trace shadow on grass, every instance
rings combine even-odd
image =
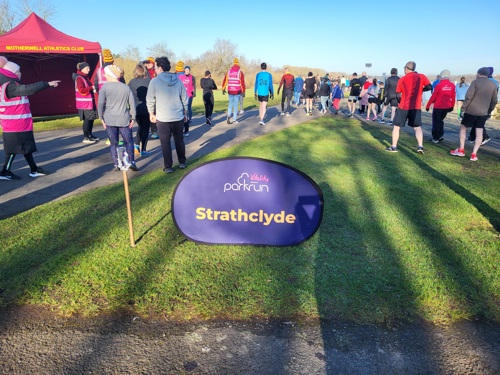
[[[418,285],[411,277],[411,265],[402,262],[401,251],[415,251],[418,258],[424,257],[443,273],[428,275],[445,281],[449,296],[464,303],[478,304],[487,316],[490,312],[489,306],[480,302],[488,299],[479,279],[454,250],[439,228],[433,228],[425,192],[403,176],[397,176],[406,182],[408,189],[404,191],[392,186],[390,178],[405,163],[410,162],[432,177],[446,179],[413,154],[403,161],[393,158],[391,154],[384,156],[383,163],[374,162],[373,153],[384,152],[372,141],[363,146],[349,148],[347,163],[343,150],[333,148],[331,154],[320,160],[315,159],[314,140],[321,140],[326,132],[332,132],[347,145],[358,145],[364,131],[336,122],[333,128],[321,122],[292,137],[284,133],[273,135],[275,140],[286,141],[288,146],[284,152],[277,148],[269,150],[270,158],[284,161],[306,172],[320,184],[325,198],[325,222],[315,236],[302,246],[290,248],[239,248],[237,255],[226,264],[219,264],[221,276],[206,299],[214,298],[230,289],[243,288],[257,270],[269,276],[262,290],[274,302],[262,309],[269,317],[295,316],[307,298],[307,284],[314,283],[314,297],[319,315],[328,374],[334,374],[341,354],[357,343],[357,336],[341,337],[332,330],[332,321],[343,319],[353,322],[374,319],[374,323],[395,325],[400,320],[410,319],[419,314],[419,307],[411,303],[421,292]],[[4,301],[16,301],[18,297],[32,293],[48,284],[57,285],[64,273],[69,272],[80,257],[89,256],[87,248],[92,250],[96,258],[101,256],[96,244],[113,242],[107,235],[120,226],[126,240],[126,217],[122,183],[107,188],[106,205],[100,204],[102,190],[91,193],[80,204],[74,215],[59,218],[41,234],[42,238],[32,238],[11,254],[6,263],[0,265],[0,287],[5,291],[10,278],[27,278],[13,295],[2,295]],[[134,210],[150,210],[152,200],[158,206],[143,223],[136,224],[139,246],[129,251],[141,251],[142,242],[152,241],[156,243],[143,258],[133,258],[116,288],[112,311],[133,311],[138,300],[178,298],[189,299],[192,291],[186,286],[175,296],[166,295],[160,290],[152,289],[155,279],[170,271],[168,267],[183,251],[176,231],[161,231],[160,224],[168,217],[170,199],[150,187],[163,178],[159,173],[151,179],[132,180],[130,184]],[[390,236],[379,209],[378,193],[374,188],[387,192],[394,210],[400,213],[428,247],[433,249],[433,254],[418,254],[420,247],[412,248]],[[89,339],[87,347],[92,349],[68,367],[70,372],[76,372],[87,363],[99,363],[109,358],[114,340],[111,335],[103,335],[97,340]],[[209,256],[216,256],[217,248],[198,247],[199,251],[192,257],[184,272],[200,268]],[[245,309],[245,305],[263,303],[257,289],[234,301],[230,312]],[[295,352],[285,347],[275,356],[275,361],[284,371]],[[127,332],[121,326],[119,318],[110,317],[101,323],[106,332]],[[348,168],[349,181],[332,180],[323,172],[334,173],[336,168]],[[358,199],[350,201],[339,185],[351,184]],[[370,127],[369,132],[375,139],[384,139],[387,134]],[[378,372],[375,352],[373,361],[366,364],[370,374]],[[428,361],[426,369],[430,373],[439,371],[438,363]],[[419,341],[433,341],[432,337],[422,332]],[[366,173],[374,175],[374,185],[367,183]],[[237,156],[246,146],[236,146],[232,152]],[[408,202],[408,191],[412,192],[412,200],[422,203],[417,205]],[[383,333],[374,330],[375,339],[383,340]],[[50,242],[50,248],[42,249],[37,244]],[[262,349],[250,355],[263,355]],[[196,275],[192,275],[194,286],[196,290]],[[48,291],[58,298],[57,291]],[[92,222],[102,222],[96,228]],[[477,315],[477,311],[471,310],[470,315]],[[4,328],[10,322],[2,321]],[[151,311],[152,316],[161,312]],[[212,141],[225,143],[222,139]]]
[[[358,141],[364,137],[363,130],[335,124],[333,130],[323,126],[307,127],[308,137],[320,140],[326,131],[335,131],[335,137],[341,139],[345,145],[349,145],[348,164],[338,160],[346,155],[332,148],[332,156],[319,162],[308,160],[313,166],[305,167],[312,171],[317,182],[330,179],[320,174],[329,166],[334,172],[336,164],[349,169],[349,181],[337,181],[352,185],[350,196],[354,190],[356,207],[335,187],[320,182],[325,198],[325,213],[324,222],[334,223],[326,228],[324,224],[320,228],[315,261],[315,288],[319,314],[322,321],[325,348],[343,349],[330,329],[329,320],[343,319],[393,325],[426,315],[426,306],[422,304],[422,295],[427,292],[421,289],[416,277],[424,277],[435,281],[434,287],[444,289],[449,309],[460,309],[465,316],[484,317],[495,317],[495,309],[489,304],[494,302],[481,278],[462,256],[457,254],[446,233],[434,227],[435,219],[431,216],[432,204],[421,187],[397,172],[407,160],[396,160],[390,154],[374,157],[374,153],[383,153],[383,148],[378,148],[370,139],[365,146]],[[388,201],[393,210],[404,217],[407,226],[415,231],[415,238],[422,242],[413,244],[389,235],[387,218],[383,217],[385,211],[378,206]],[[302,155],[314,155],[314,147],[307,149],[303,146],[312,143],[294,139],[289,141],[289,150],[300,150],[299,154],[295,153],[278,156],[280,160],[285,160],[295,166],[303,164]],[[411,154],[408,159],[418,168],[430,174],[430,178],[447,179],[420,160],[416,154]],[[413,253],[414,259],[427,264],[429,268],[423,276],[413,275],[411,262],[401,252]],[[378,139],[386,138],[387,134],[377,131],[370,127],[370,131]],[[438,370],[438,363],[429,362],[426,372]],[[392,183],[395,176],[406,185],[401,192],[399,184]],[[327,355],[327,363],[335,364],[334,351],[331,356]],[[481,213],[489,212],[483,201]],[[373,175],[374,181],[367,182],[367,174]],[[456,188],[455,192],[471,194],[462,189]],[[407,200],[411,191],[411,203]],[[426,249],[433,249],[429,254]]]

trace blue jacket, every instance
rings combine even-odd
[[[342,89],[341,89],[339,84],[332,89],[332,98],[336,98],[340,99],[344,98],[344,95]]]
[[[261,71],[256,75],[254,92],[259,96],[263,96],[274,95],[272,76],[269,72],[265,71]]]
[[[299,77],[298,76],[295,80],[294,92],[301,92],[303,88],[304,82],[303,78]]]

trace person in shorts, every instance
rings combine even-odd
[[[317,83],[315,78],[314,77],[312,72],[308,72],[308,75],[304,82],[304,93],[306,109],[305,110],[307,115],[312,115],[313,102],[314,100],[315,94],[317,90]]]
[[[350,93],[348,99],[348,108],[349,112],[347,116],[352,117],[356,107],[356,103],[361,92],[361,85],[362,87],[361,81],[357,78],[357,74],[355,71],[352,75],[352,79],[350,81]]]
[[[260,119],[259,124],[263,126],[265,125],[264,119],[266,114],[267,106],[269,99],[273,100],[274,96],[273,81],[272,76],[267,70],[267,65],[264,61],[261,65],[261,71],[256,75],[254,93],[255,99],[259,101],[259,117]]]
[[[397,98],[399,103],[395,115],[392,134],[392,145],[385,149],[389,152],[397,152],[397,146],[400,132],[400,128],[405,126],[408,120],[408,125],[414,129],[418,145],[417,150],[419,154],[424,154],[423,141],[423,132],[421,126],[422,123],[421,118],[422,96],[423,92],[431,90],[432,86],[430,82],[426,76],[415,71],[416,67],[416,63],[412,61],[408,61],[404,67],[405,75],[398,81],[396,89]]]
[[[385,86],[385,94],[383,98],[383,103],[381,111],[381,119],[378,123],[385,123],[384,119],[386,110],[387,110],[390,104],[391,107],[391,118],[388,124],[392,126],[395,117],[396,109],[398,106],[396,91],[397,84],[399,80],[398,72],[397,68],[391,68],[391,76],[386,79]]]
[[[467,128],[475,127],[476,131],[476,137],[472,153],[470,159],[472,161],[478,161],[477,154],[483,140],[483,132],[486,121],[490,116],[496,105],[498,100],[497,95],[497,88],[494,82],[488,78],[489,70],[486,66],[477,71],[476,79],[472,82],[466,94],[461,110],[462,121],[460,131],[460,141],[459,148],[450,151],[450,154],[454,156],[465,157],[465,143]]]

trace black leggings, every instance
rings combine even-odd
[[[203,95],[203,100],[205,107],[205,117],[208,119],[210,119],[213,113],[214,105],[214,100],[213,93],[209,92],[204,94]]]
[[[13,162],[15,158],[16,154],[6,154],[6,158],[2,172],[10,171]],[[24,154],[24,156],[30,167],[31,172],[36,172],[38,168],[36,162],[35,164],[34,158],[32,153],[26,153],[28,154]]]
[[[82,125],[84,137],[89,138],[92,134],[94,120],[90,120],[84,119]]]
[[[290,90],[284,90],[282,94],[281,105],[282,112],[284,112],[284,108],[285,98],[287,102],[287,112],[290,112],[290,104],[293,94],[294,93]]]
[[[145,114],[143,115],[137,115],[136,120],[138,127],[136,134],[135,142],[136,146],[141,144],[141,151],[147,151],[147,146],[150,128],[151,126],[149,114]]]

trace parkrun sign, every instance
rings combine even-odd
[[[299,244],[314,235],[321,223],[323,212],[323,196],[320,188],[313,180],[299,170],[278,162],[258,158],[238,157],[217,160],[206,163],[187,173],[177,185],[172,201],[173,219],[178,229],[190,240],[201,243],[216,244],[290,246]]]

